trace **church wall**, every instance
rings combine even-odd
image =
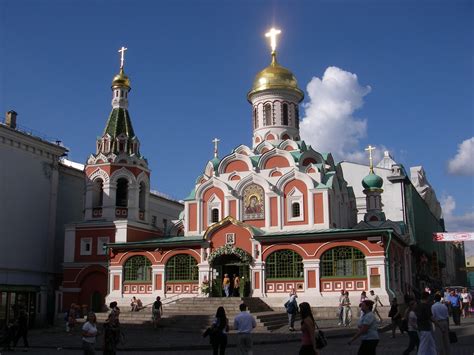
[[[192,232],[197,231],[197,204],[195,203],[189,203],[188,206],[188,214],[187,214],[189,222],[188,230]]]
[[[208,226],[208,202],[211,198],[215,194],[221,202],[220,211],[221,215],[221,219],[223,218],[224,208],[224,193],[219,188],[215,187],[212,187],[208,189],[203,193],[202,214],[202,229],[205,230]]]
[[[76,236],[74,248],[75,249],[74,258],[76,262],[90,262],[103,261],[106,259],[105,255],[101,254],[103,251],[99,249],[98,242],[98,238],[103,237],[108,237],[110,243],[115,242],[115,228],[106,228],[88,229],[84,229],[76,228]],[[90,255],[81,255],[81,239],[91,239],[91,250]]]
[[[135,242],[147,240],[155,238],[159,236],[161,236],[161,232],[150,230],[145,230],[134,228],[127,227],[127,242]]]
[[[153,226],[162,229],[164,235],[169,235],[169,230],[172,225],[172,221],[178,219],[179,214],[184,210],[184,205],[181,203],[173,200],[169,200],[150,192],[149,205],[148,204],[149,214],[149,222],[152,223],[154,217],[156,217],[156,224]],[[166,231],[165,229],[166,224]]]
[[[225,226],[212,234],[211,238],[214,250],[220,247],[225,245],[227,241],[226,234],[231,233],[235,233],[235,244],[232,246],[240,248],[246,251],[252,255],[252,244],[250,240],[251,236],[250,232],[243,228],[232,224],[228,224],[230,225]]]
[[[314,201],[313,203],[314,221],[315,224],[320,224],[325,222],[324,219],[324,213],[323,194],[321,193],[317,193],[313,195]]]
[[[292,180],[286,184],[283,190],[284,192],[284,200],[283,204],[284,214],[284,225],[288,226],[295,225],[308,225],[308,193],[306,184],[302,181],[298,180]],[[289,209],[287,202],[288,195],[295,186],[303,195],[303,219],[300,221],[290,221],[290,215],[291,211]]]
[[[249,171],[249,168],[246,162],[239,160],[235,160],[231,162],[225,167],[225,173],[239,172],[248,171]]]
[[[273,156],[266,161],[264,166],[263,169],[270,169],[278,167],[279,168],[283,168],[288,167],[291,165],[290,164],[286,158],[281,156]]]
[[[277,197],[270,197],[270,227],[274,227],[278,226],[278,201]]]

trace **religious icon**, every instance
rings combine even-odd
[[[255,184],[253,184],[244,189],[243,196],[243,219],[245,220],[264,219],[264,193],[263,188]]]

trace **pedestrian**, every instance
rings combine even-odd
[[[240,279],[238,275],[236,274],[234,274],[233,277],[233,296],[235,297],[239,297],[240,295]]]
[[[229,297],[230,295],[230,279],[228,274],[225,274],[224,277],[222,285],[225,296],[225,297]]]
[[[239,305],[240,313],[235,317],[234,322],[234,328],[238,333],[238,341],[237,345],[238,351],[240,355],[252,355],[252,342],[251,333],[256,326],[256,320],[251,314],[247,312],[247,307],[245,303]]]
[[[463,289],[460,295],[462,302],[462,308],[463,318],[465,318],[469,317],[469,311],[472,300],[472,296],[471,295],[468,291],[467,288],[463,288]]]
[[[460,317],[461,313],[462,303],[461,297],[457,294],[455,290],[451,290],[450,294],[448,297],[448,301],[452,314],[452,316],[454,324],[459,326],[461,324]]]
[[[162,304],[160,296],[158,296],[157,295],[156,300],[153,304],[152,309],[152,313],[153,327],[156,329],[158,326],[158,324],[162,316],[163,312]]]
[[[377,325],[377,321],[375,316],[372,311],[374,302],[370,300],[364,300],[360,305],[362,316],[359,320],[358,325],[358,331],[351,339],[347,344],[351,345],[353,341],[360,337],[361,339],[361,343],[358,351],[358,355],[376,355],[376,348],[378,344],[379,340]]]
[[[210,340],[213,350],[213,355],[224,355],[226,348],[228,340],[227,339],[227,333],[229,330],[229,326],[224,307],[220,306],[216,311],[215,318],[211,326]]]
[[[448,299],[450,295],[450,290],[449,288],[445,288],[443,296],[443,301],[444,303],[448,303]]]
[[[310,305],[306,302],[300,303],[301,325],[302,336],[301,341],[301,347],[298,355],[317,355],[318,353],[316,348],[315,335],[315,322]]]
[[[121,340],[122,335],[121,332],[119,319],[120,311],[119,306],[118,308],[115,301],[111,303],[115,303],[114,307],[111,306],[112,310],[104,324],[104,348],[103,355],[116,355],[117,347]]]
[[[96,316],[94,312],[89,312],[87,316],[86,321],[82,328],[82,347],[84,351],[84,355],[95,355],[95,349],[96,339],[98,334]]]
[[[360,296],[359,305],[360,308],[360,304],[363,304],[361,303],[368,299],[366,292],[367,291],[362,291]],[[360,317],[364,316],[363,315],[362,311],[360,311]]]
[[[416,346],[418,351],[419,344],[419,340],[417,323],[417,319],[415,311],[417,304],[415,300],[411,300],[405,314],[405,319],[407,320],[407,324],[408,328],[407,332],[409,336],[409,343],[407,349],[406,348],[402,355],[408,355],[412,352]]]
[[[24,346],[25,348],[29,348],[28,339],[27,340],[28,332],[28,314],[24,308],[21,308],[19,311],[17,320],[16,321],[16,333],[13,344],[14,347],[17,347],[18,342],[21,337],[23,340]]]
[[[7,351],[12,351],[11,344],[14,341],[16,332],[16,328],[13,322],[8,322],[4,328],[3,331],[4,331],[3,336],[4,337],[0,338],[1,343],[0,345],[2,346],[1,350],[6,352]]]
[[[382,318],[379,313],[377,307],[379,303],[382,308],[383,306],[383,305],[380,300],[379,296],[375,294],[375,293],[372,289],[370,292],[370,299],[374,302],[373,311],[374,315],[376,315],[379,319],[380,322],[382,322]]]
[[[76,323],[76,304],[74,303],[72,303],[69,310],[66,314],[67,315],[66,326],[66,332],[70,333],[71,332],[73,331]]]
[[[131,312],[138,311],[138,304],[137,300],[135,296],[133,296],[130,304],[131,308]]]
[[[343,300],[342,301],[343,314],[342,321],[343,326],[347,327],[351,324],[352,318],[351,303],[349,297],[349,292],[345,291]]]
[[[289,331],[294,331],[294,324],[297,312],[298,312],[298,305],[296,300],[297,296],[296,293],[290,293],[289,299],[287,301],[284,305],[285,308],[288,315],[289,327]]]
[[[395,338],[395,334],[397,326],[399,328],[401,333],[403,334],[403,330],[401,328],[401,313],[398,307],[398,302],[396,297],[394,297],[391,302],[391,307],[389,311],[388,315],[391,319],[391,324],[392,338]]]
[[[343,307],[342,302],[344,298],[345,294],[345,292],[346,291],[342,290],[341,291],[338,302],[339,303],[338,310],[338,326],[341,326],[343,323]]]
[[[423,355],[437,355],[437,352],[434,337],[433,339],[432,322],[432,316],[431,305],[429,301],[430,294],[424,290],[421,295],[421,299],[419,304],[415,307],[415,312],[417,319],[417,323],[419,338],[419,343],[418,354]]]
[[[436,294],[434,298],[435,303],[431,307],[432,317],[435,328],[434,334],[438,351],[438,355],[450,355],[449,329],[449,314],[448,309],[446,305],[441,303],[441,294]]]

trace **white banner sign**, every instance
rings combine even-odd
[[[455,242],[470,241],[474,241],[474,233],[464,232],[466,233],[433,233],[433,241],[444,242]]]

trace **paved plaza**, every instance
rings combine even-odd
[[[125,340],[117,354],[144,354],[157,353],[177,355],[182,354],[211,354],[208,338],[202,338],[200,329],[193,329],[192,325],[186,328],[170,322],[163,322],[163,327],[155,330],[146,325],[124,326]],[[82,354],[81,347],[80,333],[78,329],[71,335],[66,334],[61,326],[44,329],[31,330],[29,338],[31,347],[28,352],[31,354]],[[270,333],[260,332],[253,333],[254,345],[254,354],[298,354],[300,335],[299,331],[292,333],[284,329]],[[357,354],[358,342],[350,346],[346,343],[354,333],[356,328],[342,328],[334,327],[334,321],[320,321],[319,325],[324,328],[328,337],[328,345],[320,354]],[[460,327],[451,327],[457,332],[459,340],[457,344],[452,345],[452,354],[459,355],[474,355],[474,318],[466,319]],[[378,353],[385,355],[402,353],[408,343],[408,336],[397,333],[396,339],[392,339],[391,332],[386,331],[388,328],[386,323],[381,329],[381,338],[378,348]],[[231,331],[229,335],[229,343],[226,354],[238,354],[235,346],[237,335]],[[19,347],[15,352],[21,352],[23,348]],[[101,338],[97,347],[101,347]],[[19,345],[22,345],[21,339]]]

